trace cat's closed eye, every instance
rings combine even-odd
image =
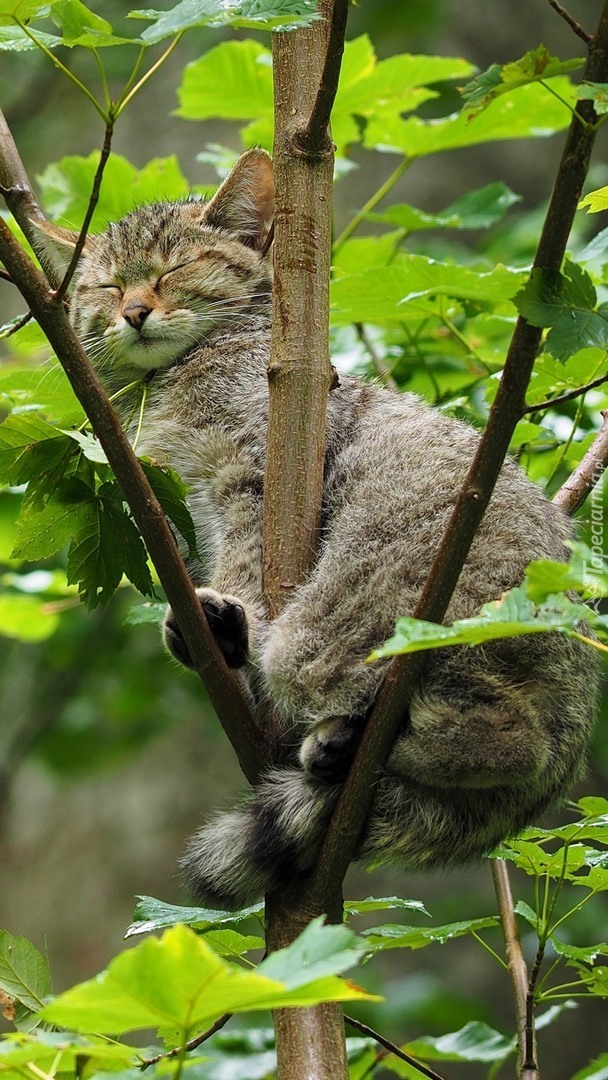
[[[162,273],[158,278],[155,285],[158,285],[168,277],[173,274],[188,267],[193,265],[198,260],[189,260],[172,267],[171,267]]]
[[[105,291],[112,291],[122,298],[123,292],[122,288],[118,285],[114,283],[104,283],[99,285],[96,287]]]

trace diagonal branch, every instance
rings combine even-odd
[[[4,222],[0,220],[0,257],[48,338],[93,426],[144,539],[186,641],[195,669],[203,680],[209,696],[236,752],[245,775],[252,781],[256,780],[267,751],[265,739],[255,724],[247,702],[236,680],[228,668],[211,634],[170,528],[102,386],[88,360],[68,320],[63,304],[50,290],[46,281]],[[12,139],[9,132],[3,141],[0,156],[0,173],[4,186],[20,190],[13,209],[19,223],[24,225],[34,200]]]
[[[526,405],[524,411],[524,415],[547,410],[555,406],[575,399],[586,394],[588,391],[596,388],[608,381],[608,374],[605,374],[588,383],[571,391],[565,393],[557,397],[532,405]]]
[[[566,513],[571,516],[579,509],[589,494],[601,478],[608,465],[608,411],[602,412],[603,420],[602,427],[589,448],[571,475],[554,496],[552,501],[558,505]]]
[[[457,500],[414,614],[419,619],[441,622],[502,466],[513,431],[525,407],[525,395],[542,334],[521,317],[517,321],[499,388],[476,454]],[[401,656],[393,662],[371,716],[327,834],[318,862],[305,884],[305,898],[311,911],[324,910],[331,884],[341,881],[355,851],[372,799],[374,786],[369,782],[387,758],[400,727],[417,676],[424,662],[422,653]],[[571,121],[533,266],[560,269],[593,147],[595,114],[591,102],[580,102],[579,109],[585,126],[576,115]],[[584,78],[590,81],[608,81],[608,4],[606,0],[590,48]]]

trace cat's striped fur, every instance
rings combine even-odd
[[[187,481],[202,561],[190,568],[206,611],[229,662],[243,673],[255,707],[269,697],[284,721],[286,739],[293,751],[293,767],[273,771],[236,809],[213,818],[190,842],[182,865],[197,898],[220,907],[242,906],[313,860],[362,727],[385,673],[386,663],[365,664],[367,654],[393,632],[395,617],[411,613],[478,439],[473,429],[429,409],[418,399],[344,377],[330,395],[322,539],[316,567],[272,625],[266,619],[261,588],[262,498],[266,436],[271,266],[264,249],[272,209],[272,176],[269,156],[255,150],[244,154],[211,202],[190,201],[143,207],[90,241],[73,290],[72,320],[102,376],[113,389],[153,369],[137,452],[171,463]],[[361,858],[395,861],[407,867],[445,866],[481,855],[559,800],[579,772],[592,722],[596,672],[590,649],[557,633],[509,640],[473,649],[455,648],[431,653],[385,772],[376,785],[373,807],[360,847]],[[527,563],[537,557],[563,558],[570,524],[512,462],[506,462],[447,614],[449,620],[477,614],[481,605],[519,582]],[[164,631],[169,648],[184,664],[189,656],[170,612]],[[124,418],[134,409],[132,394],[118,401]]]

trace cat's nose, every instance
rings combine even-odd
[[[152,309],[141,301],[134,301],[123,309],[122,314],[125,320],[136,330],[140,330]]]

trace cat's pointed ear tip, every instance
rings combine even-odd
[[[31,216],[29,220],[34,229],[56,242],[59,246],[74,248],[78,238],[78,233],[53,223],[45,219]]]

